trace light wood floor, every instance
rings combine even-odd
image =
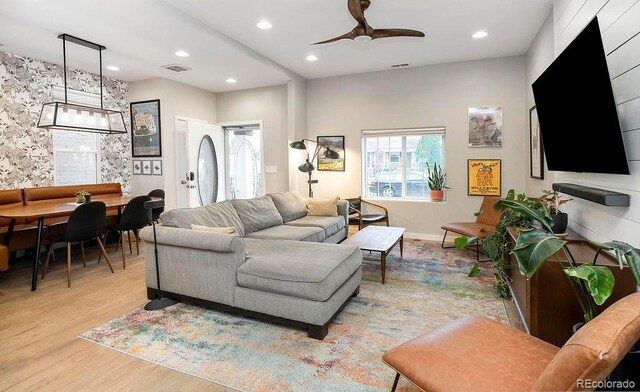
[[[115,272],[111,274],[104,260],[98,266],[96,249],[91,249],[87,255],[87,267],[83,268],[77,249],[74,249],[71,288],[67,288],[66,277],[66,257],[63,249],[57,251],[58,262],[50,265],[48,276],[38,282],[38,289],[34,294],[30,290],[30,263],[20,263],[11,270],[0,274],[0,390],[21,391],[117,391],[186,391],[231,391],[231,389],[152,364],[78,338],[81,333],[143,305],[147,302],[144,278],[144,260],[142,256],[128,256],[127,269],[123,270],[119,253],[115,253],[111,244],[108,250]]]

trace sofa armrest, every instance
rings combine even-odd
[[[342,199],[338,201],[337,208],[338,214],[339,216],[343,216],[345,220],[345,227],[347,227],[348,229],[349,223],[349,202],[346,200]]]
[[[212,251],[220,253],[240,253],[244,254],[246,251],[244,240],[236,234],[224,234],[186,229],[179,228],[167,227],[160,225],[156,225],[156,236],[158,245],[167,245],[186,248]],[[140,238],[150,243],[154,242],[152,227],[146,227],[140,231]]]

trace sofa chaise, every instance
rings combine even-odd
[[[177,209],[165,212],[160,216],[161,224],[156,229],[162,294],[197,304],[299,327],[306,328],[310,338],[322,339],[327,335],[329,325],[352,296],[358,295],[361,273],[362,254],[358,247],[337,244],[346,238],[348,227],[348,202],[338,201],[337,216],[308,216],[304,200],[295,192],[270,194],[254,199],[225,201],[194,209]],[[156,272],[151,228],[144,228],[140,234],[146,246],[146,281],[149,300],[157,297]],[[223,234],[204,230],[203,227],[234,228],[238,234]]]

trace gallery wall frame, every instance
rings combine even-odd
[[[130,106],[131,120],[131,131],[132,157],[162,157],[161,127],[161,112],[159,99],[145,101],[131,102]]]
[[[536,179],[544,179],[544,149],[541,137],[539,124],[536,106],[535,105],[529,109],[530,129],[530,177]]]
[[[317,155],[317,164],[316,166],[318,171],[345,171],[345,136],[317,136],[317,143],[323,145],[328,146],[339,154],[341,158],[333,159],[325,158],[322,154],[323,150]]]
[[[492,196],[501,197],[501,185],[502,163],[501,159],[469,159],[467,165],[467,187],[469,196]]]

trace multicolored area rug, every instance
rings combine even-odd
[[[474,260],[473,253],[441,249],[438,243],[406,239],[403,260],[396,248],[387,260],[386,285],[381,285],[379,261],[366,260],[360,294],[349,303],[330,328],[328,337],[321,341],[308,338],[305,331],[184,304],[153,312],[137,309],[85,333],[80,337],[104,346],[172,369],[244,391],[389,391],[395,373],[383,364],[380,358],[385,351],[403,342],[467,314],[479,314],[508,323],[503,303],[492,288],[493,280],[489,266],[484,266],[480,277],[472,278],[467,276]],[[399,391],[414,390],[406,380],[401,380]]]

